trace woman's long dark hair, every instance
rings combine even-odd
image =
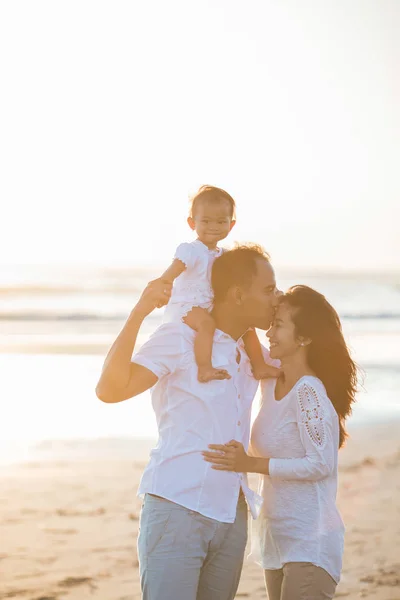
[[[296,334],[312,341],[306,348],[308,365],[323,383],[330,399],[339,417],[340,434],[339,447],[343,445],[347,435],[345,428],[345,420],[351,413],[357,389],[357,379],[358,367],[351,357],[342,333],[342,329],[339,316],[323,295],[308,286],[298,285],[292,287],[280,298],[281,302],[293,308],[292,320],[295,326]]]

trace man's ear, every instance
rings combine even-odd
[[[238,286],[233,286],[230,291],[230,295],[233,302],[237,305],[241,305],[243,302],[243,290]]]
[[[192,217],[188,217],[187,220],[187,222],[189,226],[192,230],[195,230],[195,223],[193,218]]]
[[[230,226],[230,231],[232,230],[236,223],[236,221],[234,220],[232,220]]]

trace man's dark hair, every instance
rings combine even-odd
[[[270,262],[270,256],[260,245],[254,244],[237,244],[232,250],[228,250],[215,260],[212,268],[211,279],[211,283],[214,294],[214,302],[221,302],[225,300],[228,290],[233,286],[248,287],[251,285],[253,278],[257,273],[257,261],[261,259]]]

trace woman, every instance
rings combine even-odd
[[[306,286],[294,286],[281,298],[273,326],[267,333],[270,343],[270,358],[280,360],[282,373],[278,380],[268,379],[262,381],[262,403],[251,433],[252,457],[246,454],[242,445],[234,441],[224,446],[214,445],[208,447],[215,452],[204,452],[205,460],[212,462],[214,469],[261,473],[261,487],[264,503],[257,525],[262,565],[265,571],[266,586],[270,600],[306,600],[332,598],[340,578],[344,537],[344,526],[336,506],[338,451],[346,439],[345,420],[350,413],[356,390],[357,367],[351,358],[344,339],[338,315],[322,294]]]

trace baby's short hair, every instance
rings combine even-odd
[[[221,202],[225,201],[229,203],[230,207],[231,217],[234,220],[236,216],[236,204],[234,200],[231,195],[221,188],[213,186],[207,185],[202,185],[199,189],[190,199],[190,211],[189,216],[193,218],[195,214],[197,208],[202,201],[205,201],[213,203]]]

